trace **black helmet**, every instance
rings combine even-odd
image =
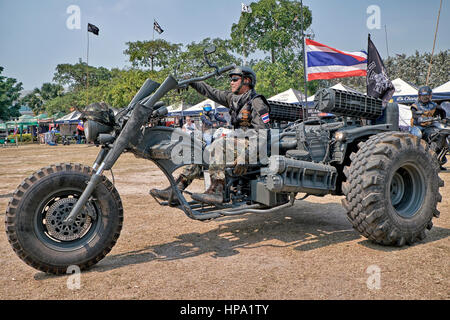
[[[233,75],[238,75],[242,77],[247,77],[251,79],[250,87],[253,88],[255,87],[256,83],[256,75],[254,71],[249,67],[243,66],[239,66],[235,68],[229,73],[230,78]]]
[[[428,86],[423,86],[419,88],[418,93],[419,96],[430,95],[432,95],[432,89]]]

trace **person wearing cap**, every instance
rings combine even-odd
[[[212,106],[209,104],[205,104],[203,107],[203,112],[200,118],[201,118],[203,136],[204,142],[205,140],[206,145],[210,145],[212,141],[212,129],[217,127],[219,123],[225,124],[228,122],[217,113],[212,111]]]
[[[244,66],[236,67],[236,68],[229,73],[230,81],[230,90],[220,90],[212,87],[204,82],[191,83],[190,86],[196,90],[200,94],[229,109],[231,120],[231,124],[234,129],[247,129],[262,130],[269,129],[270,113],[269,105],[265,97],[256,93],[255,89],[256,81],[256,74],[251,68]],[[192,199],[205,203],[214,204],[219,204],[223,203],[223,193],[225,186],[225,167],[230,166],[234,167],[234,175],[244,175],[246,172],[245,159],[241,159],[237,157],[236,150],[231,150],[234,154],[234,162],[230,165],[223,162],[224,155],[228,150],[225,148],[220,149],[220,145],[226,145],[227,147],[235,143],[229,144],[225,142],[226,138],[223,137],[214,141],[210,146],[211,154],[209,170],[211,181],[210,188],[204,193],[194,193],[191,195]],[[183,191],[201,172],[198,166],[186,166],[188,176],[183,173],[177,178],[178,188]],[[160,199],[169,199],[171,192],[171,188],[169,187],[163,190],[154,189],[149,192]],[[242,145],[245,150],[244,157],[248,157],[248,140],[238,142],[239,138],[234,138],[237,145]]]
[[[446,119],[446,114],[444,110],[438,105],[432,101],[432,89],[428,86],[421,86],[418,91],[418,98],[415,103],[411,104],[411,110],[412,114],[411,123],[410,133],[420,138],[427,140],[428,136],[433,133],[432,122],[432,118],[438,116],[442,119]],[[438,141],[438,147],[440,150],[440,146],[446,141]],[[441,166],[441,169],[446,169]]]

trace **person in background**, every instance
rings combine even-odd
[[[207,146],[211,144],[213,135],[212,134],[212,130],[214,127],[214,129],[218,128],[221,124],[225,124],[228,122],[217,113],[213,111],[212,112],[212,108],[210,104],[206,104],[203,108],[203,112],[201,116],[202,128],[203,138]]]
[[[77,144],[81,144],[82,138],[84,134],[84,126],[83,121],[79,121],[77,127],[76,133],[77,137]]]
[[[183,131],[188,132],[192,132],[196,130],[196,126],[194,122],[192,121],[191,117],[187,116],[186,118],[186,122],[183,126]]]

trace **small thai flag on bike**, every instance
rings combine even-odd
[[[264,123],[268,123],[270,121],[269,117],[269,113],[267,113],[263,115],[262,114],[261,118]]]
[[[367,76],[367,53],[363,51],[353,52],[342,51],[325,45],[309,39],[305,39],[306,63],[307,80],[328,79],[349,77],[356,76]]]

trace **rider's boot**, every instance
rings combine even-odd
[[[195,193],[191,195],[191,198],[196,201],[211,204],[222,204],[224,200],[223,195],[224,188],[225,186],[225,182],[224,180],[220,180],[212,179],[211,184],[207,191],[204,193]]]
[[[162,189],[151,189],[149,192],[151,195],[159,199],[164,201],[168,201],[171,195],[172,191],[172,187],[170,186],[166,188],[161,190]],[[189,181],[184,177],[180,175],[175,181],[179,190],[182,191],[187,188],[190,184],[190,181]],[[173,199],[172,204],[179,204],[179,202],[176,196],[174,196]]]

